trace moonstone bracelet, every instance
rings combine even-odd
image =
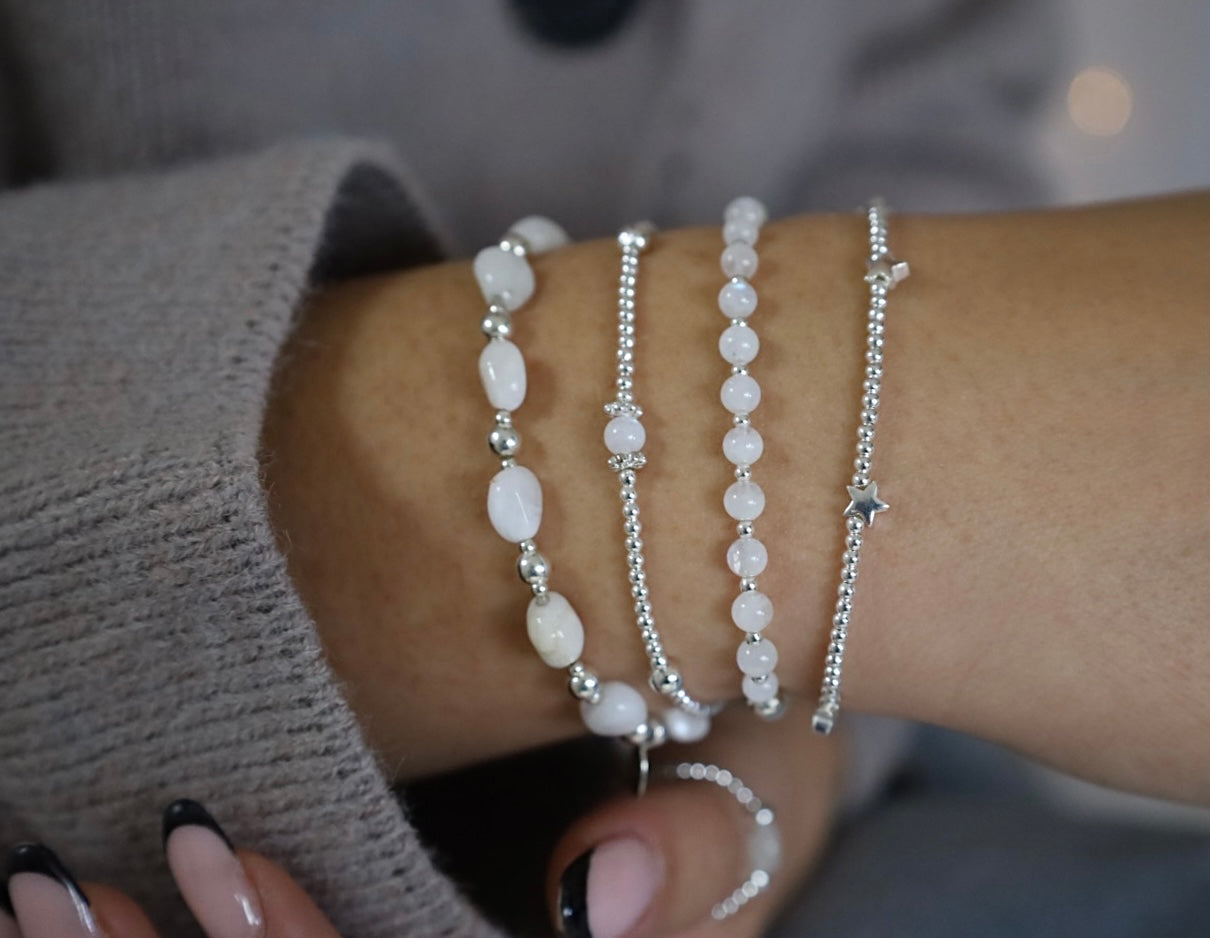
[[[649,721],[646,701],[641,693],[623,681],[602,682],[580,659],[584,643],[584,628],[578,615],[565,596],[549,589],[550,564],[538,550],[535,540],[542,518],[543,497],[539,481],[532,471],[516,463],[522,441],[513,424],[512,414],[524,402],[527,386],[526,364],[518,347],[509,339],[513,332],[512,315],[532,297],[536,281],[527,256],[547,252],[568,242],[567,234],[551,220],[532,215],[516,223],[498,244],[481,250],[473,262],[474,273],[489,308],[481,327],[488,340],[479,358],[479,371],[484,390],[497,415],[487,441],[502,466],[490,482],[487,503],[488,519],[501,538],[518,546],[517,572],[533,593],[527,612],[527,631],[533,647],[548,666],[568,670],[570,692],[580,701],[581,715],[587,728],[598,735],[625,737],[644,748],[662,741],[664,726],[657,721]]]
[[[757,714],[767,719],[776,718],[783,710],[775,668],[779,657],[776,646],[762,634],[773,618],[773,604],[766,594],[758,590],[756,578],[766,569],[768,557],[764,544],[754,537],[755,523],[765,508],[765,492],[751,479],[752,465],[762,457],[764,446],[762,435],[752,426],[751,415],[761,400],[761,388],[747,369],[759,351],[759,337],[747,322],[757,308],[758,296],[750,281],[759,267],[755,245],[768,212],[758,200],[747,196],[735,199],[725,208],[723,231],[725,246],[719,263],[728,279],[718,294],[718,307],[729,323],[720,336],[719,353],[733,367],[720,392],[723,407],[732,414],[732,426],[723,438],[723,454],[734,467],[735,480],[724,494],[724,509],[737,523],[737,538],[726,551],[726,562],[739,579],[739,592],[731,606],[732,621],[747,634],[737,649],[736,662],[743,675],[741,692]]]
[[[889,505],[878,497],[878,485],[870,476],[883,370],[884,326],[888,292],[909,275],[909,264],[894,260],[887,247],[886,204],[875,198],[866,210],[870,251],[865,279],[869,287],[866,363],[853,477],[847,489],[850,501],[844,512],[846,534],[840,580],[818,704],[813,716],[813,729],[824,736],[832,731],[840,709],[840,691],[846,645],[865,527],[872,527],[877,514],[888,509]]]

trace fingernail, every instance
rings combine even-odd
[[[604,843],[577,858],[568,868],[561,879],[558,901],[561,930],[569,938],[620,938],[631,930],[647,910],[662,881],[662,863],[650,846],[638,838],[618,838]]]
[[[163,840],[169,866],[187,904],[209,938],[260,938],[264,933],[264,921],[260,899],[246,875],[229,839],[211,815],[197,802],[182,799],[169,806],[163,818]]]
[[[21,938],[15,917],[15,912],[12,906],[6,883],[0,883],[0,938]]]
[[[87,899],[74,877],[50,849],[41,844],[21,844],[9,855],[7,884],[10,901],[22,934],[27,938],[74,938],[103,935]]]

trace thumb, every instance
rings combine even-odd
[[[562,838],[552,858],[550,892],[554,900],[556,923],[569,938],[649,938],[706,933],[733,938],[758,935],[821,848],[831,813],[839,758],[836,742],[816,738],[810,731],[806,708],[773,725],[756,725],[750,713],[728,713],[717,719],[710,743],[688,749],[673,746],[659,752],[674,764],[690,758],[728,768],[763,801],[775,806],[782,843],[782,864],[768,891],[724,923],[712,923],[711,910],[736,890],[753,869],[749,844],[755,830],[753,817],[723,785],[676,781],[658,786],[640,798],[628,798],[608,803],[578,821]]]

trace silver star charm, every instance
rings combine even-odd
[[[866,525],[872,527],[875,515],[880,512],[887,510],[890,506],[877,497],[877,483],[872,481],[864,487],[846,486],[851,500],[844,513],[845,517],[862,517]]]

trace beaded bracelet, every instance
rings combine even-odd
[[[663,732],[662,724],[648,721],[647,703],[639,691],[620,681],[602,682],[580,659],[584,644],[584,630],[580,618],[566,597],[549,589],[550,563],[538,550],[535,539],[541,523],[543,500],[541,486],[535,474],[515,461],[522,441],[513,424],[512,413],[524,402],[527,386],[526,367],[520,350],[512,341],[512,315],[530,299],[536,286],[528,255],[544,253],[568,242],[567,234],[551,220],[533,215],[515,223],[499,243],[479,251],[472,268],[489,309],[480,326],[488,339],[479,359],[480,376],[486,396],[497,414],[487,442],[502,466],[490,482],[487,503],[488,517],[494,529],[503,539],[518,546],[517,572],[534,593],[526,613],[528,639],[544,662],[550,667],[567,669],[571,694],[580,701],[581,716],[588,729],[599,735],[626,737],[642,745],[653,744]]]
[[[761,635],[773,618],[772,601],[757,588],[756,577],[766,569],[768,557],[764,544],[754,537],[756,521],[766,507],[763,489],[751,479],[752,465],[763,456],[763,437],[751,424],[751,414],[761,400],[760,386],[747,370],[759,351],[759,337],[747,322],[757,307],[757,294],[749,279],[758,271],[758,257],[754,247],[767,214],[765,207],[753,197],[738,197],[725,208],[723,231],[725,246],[719,263],[728,279],[720,291],[717,305],[729,322],[719,339],[719,353],[733,367],[720,392],[722,404],[732,415],[732,426],[723,439],[723,453],[734,466],[735,480],[724,494],[724,509],[737,524],[737,538],[726,551],[726,562],[739,579],[739,593],[731,605],[732,622],[747,634],[737,649],[736,662],[742,674],[741,691],[754,712],[768,720],[784,712],[775,669],[779,657],[775,644]]]
[[[893,259],[887,244],[886,206],[881,199],[874,199],[866,209],[870,251],[865,279],[869,287],[866,363],[853,477],[847,489],[850,501],[844,512],[846,534],[838,592],[818,704],[813,716],[813,730],[824,735],[831,733],[840,709],[840,691],[846,645],[865,527],[872,527],[877,514],[890,508],[878,495],[878,485],[870,476],[883,373],[884,326],[888,292],[910,274],[909,264]]]
[[[645,452],[646,432],[641,420],[643,412],[635,398],[636,292],[640,254],[648,249],[655,229],[648,223],[638,223],[620,231],[617,240],[621,255],[617,310],[618,319],[615,388],[615,398],[603,407],[609,419],[604,431],[604,444],[611,453],[607,465],[618,475],[629,583],[636,623],[649,666],[649,683],[655,691],[670,698],[686,715],[666,721],[671,738],[680,742],[692,742],[705,737],[709,733],[712,707],[693,698],[685,689],[683,675],[668,659],[656,621],[647,581],[641,515],[638,499],[637,472],[647,464]]]

